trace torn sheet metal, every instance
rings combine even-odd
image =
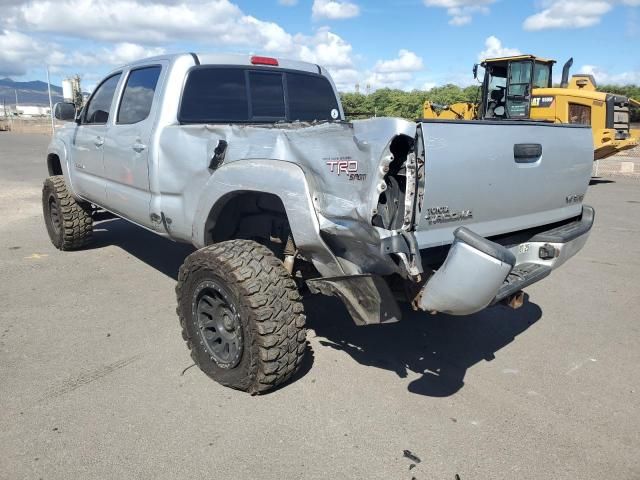
[[[330,248],[338,259],[344,272],[350,274],[366,273],[387,274],[397,272],[399,268],[389,257],[379,252],[380,230],[372,226],[371,220],[376,208],[385,172],[381,165],[389,154],[389,144],[394,137],[400,134],[415,138],[416,123],[394,118],[375,118],[361,121],[323,123],[314,125],[306,123],[274,125],[177,125],[163,128],[160,144],[159,164],[153,173],[157,178],[151,180],[161,195],[152,200],[152,211],[157,210],[174,219],[171,235],[198,244],[201,233],[192,231],[192,225],[205,225],[196,215],[207,215],[220,196],[214,189],[216,178],[223,178],[223,172],[237,162],[243,162],[242,173],[228,189],[268,191],[270,184],[281,199],[288,214],[313,215],[317,222],[318,235]],[[296,164],[303,172],[312,208],[308,208],[299,196],[300,187],[272,178],[284,174],[278,167],[266,172],[264,161],[278,161]],[[224,159],[213,171],[210,166],[218,148],[226,141]],[[297,245],[301,236],[309,238],[308,232],[296,231],[292,228]],[[203,191],[213,190],[204,196],[212,204],[202,205]],[[255,167],[254,162],[261,162],[260,168]]]

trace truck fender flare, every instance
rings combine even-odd
[[[280,199],[285,209],[291,230],[298,249],[303,255],[311,260],[318,271],[325,276],[344,275],[344,271],[335,257],[320,235],[320,229],[309,184],[303,170],[298,165],[281,160],[265,159],[248,159],[230,162],[221,166],[214,171],[209,179],[199,200],[194,217],[192,233],[192,243],[199,248],[206,246],[206,235],[205,226],[211,212],[226,202],[231,194],[239,192],[261,192],[275,195]]]
[[[61,167],[64,173],[68,171],[67,160],[67,150],[65,144],[58,138],[54,137],[51,141],[47,149],[47,162],[50,155],[56,155],[60,161]]]
[[[47,165],[49,160],[49,155],[54,155],[58,157],[67,188],[75,197],[71,172],[69,164],[68,151],[67,146],[60,138],[54,137],[50,143],[47,150]]]

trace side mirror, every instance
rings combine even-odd
[[[74,121],[76,117],[76,108],[74,103],[66,102],[59,102],[54,105],[54,118],[63,121]]]
[[[477,79],[478,69],[478,64],[474,64],[473,69],[473,73],[474,79]]]

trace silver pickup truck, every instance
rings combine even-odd
[[[593,157],[591,131],[583,126],[527,122],[407,121],[391,117],[347,122],[335,87],[325,68],[315,64],[256,56],[178,54],[146,59],[112,71],[98,86],[80,112],[71,104],[56,104],[55,116],[68,122],[56,132],[46,155],[49,174],[43,189],[44,218],[51,241],[60,250],[80,249],[91,240],[94,212],[103,209],[169,239],[193,244],[198,250],[187,257],[180,270],[176,289],[181,330],[195,362],[206,374],[222,384],[253,393],[264,392],[287,380],[298,369],[305,351],[305,317],[299,289],[340,297],[357,325],[399,321],[398,300],[408,302],[414,309],[456,315],[470,314],[500,302],[516,307],[523,303],[522,289],[546,276],[583,247],[594,220],[594,209],[581,204],[590,178]]]

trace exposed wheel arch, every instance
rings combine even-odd
[[[61,165],[60,158],[55,154],[52,153],[47,155],[47,165],[49,176],[63,175],[62,167]]]
[[[205,224],[205,244],[208,245],[233,239],[239,239],[254,240],[271,249],[276,255],[281,257],[288,238],[292,234],[286,210],[281,199],[275,194],[256,191],[234,191],[219,199],[210,211]]]

